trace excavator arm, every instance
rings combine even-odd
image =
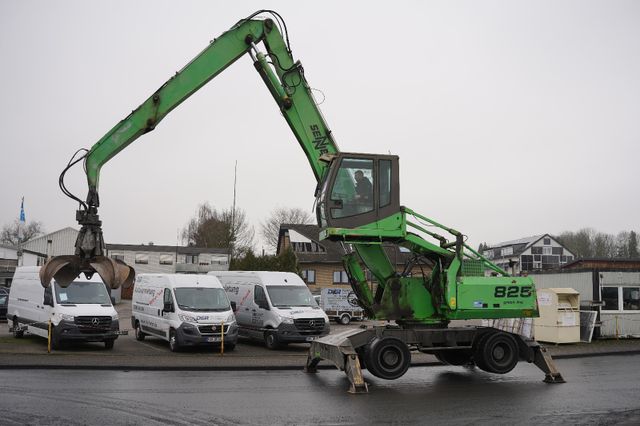
[[[62,286],[69,285],[80,273],[91,274],[97,272],[111,289],[133,281],[134,270],[122,262],[105,257],[101,223],[98,215],[100,171],[103,165],[143,134],[152,131],[162,119],[187,98],[245,54],[250,55],[257,70],[306,156],[316,179],[316,214],[321,231],[319,238],[340,242],[345,251],[344,265],[352,287],[364,309],[371,318],[396,320],[401,325],[442,325],[453,319],[504,318],[537,315],[535,292],[530,278],[512,277],[465,244],[463,234],[400,205],[398,156],[390,155],[339,152],[330,130],[317,106],[300,62],[293,58],[284,21],[273,11],[259,11],[238,23],[212,42],[188,64],[165,83],[128,116],[114,127],[78,160],[72,161],[62,173],[60,183],[64,192],[81,204],[76,217],[81,227],[74,256],[59,256],[49,261],[41,270],[41,282],[46,288],[53,277]],[[89,192],[84,202],[64,188],[64,174],[69,167],[84,158]],[[397,252],[391,262],[388,247],[402,247],[409,256],[402,271],[398,271]],[[506,289],[517,295],[516,300],[501,300]],[[500,277],[483,277],[487,268]],[[438,229],[447,233],[451,241],[433,231]],[[275,19],[257,17],[262,13],[270,13]],[[423,185],[427,188],[435,183],[424,180]],[[375,290],[369,285],[372,280],[377,282]],[[425,235],[438,243],[428,241],[419,234]]]
[[[41,283],[46,287],[53,277],[65,287],[80,273],[92,274],[97,271],[112,289],[134,279],[134,271],[124,264],[105,257],[101,223],[98,215],[100,169],[112,158],[142,135],[155,129],[159,122],[181,103],[245,54],[249,54],[253,59],[255,67],[269,90],[303,150],[317,180],[321,180],[327,171],[327,159],[339,152],[334,139],[315,101],[305,77],[301,63],[293,58],[286,32],[286,26],[277,13],[270,11],[260,11],[239,22],[212,42],[189,63],[166,82],[138,107],[103,136],[84,156],[88,187],[88,193],[85,202],[73,197],[81,203],[76,218],[81,227],[76,244],[76,256],[60,256],[51,260],[41,271]],[[276,20],[256,18],[259,13],[272,13]],[[63,178],[67,167],[60,178],[63,192],[68,193],[64,187]],[[261,52],[258,47],[262,43],[266,49],[266,53]],[[284,29],[285,35],[280,31],[279,26]]]

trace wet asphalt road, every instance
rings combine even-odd
[[[346,392],[348,381],[343,373],[331,370],[312,375],[294,371],[219,371],[215,372],[141,371],[0,370],[0,425],[35,424],[60,425],[96,424],[126,425],[135,424],[209,425],[222,424],[320,424],[327,425],[360,424],[539,424],[551,425],[578,424],[615,424],[640,425],[640,355],[628,355],[559,360],[558,365],[569,383],[551,386],[542,382],[542,373],[533,366],[521,362],[512,373],[504,376],[446,366],[412,368],[402,379],[384,382],[365,373],[371,392],[365,395],[351,395]]]

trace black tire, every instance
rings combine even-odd
[[[145,339],[146,335],[147,334],[141,331],[141,327],[139,321],[136,321],[134,329],[135,339],[138,341],[142,341]]]
[[[17,318],[14,317],[13,320],[13,325],[12,330],[14,338],[22,338],[24,335],[24,331],[22,330],[20,330],[20,325],[17,319]]]
[[[62,348],[63,346],[62,340],[58,337],[55,331],[55,327],[53,325],[51,328],[51,349],[54,350],[58,350]]]
[[[375,376],[387,380],[393,380],[398,378],[405,374],[410,365],[411,359],[411,355],[407,345],[399,339],[394,337],[384,337],[382,338],[375,338],[369,343],[365,349],[365,363],[369,372]]]
[[[343,325],[347,325],[350,323],[351,319],[349,315],[347,314],[342,314],[339,319],[339,323]]]
[[[266,347],[271,350],[275,350],[279,348],[280,348],[281,344],[278,340],[276,333],[271,331],[266,331],[264,335],[264,339]]]
[[[457,350],[448,350],[437,353],[435,355],[438,360],[445,364],[455,366],[460,366],[467,365],[472,363],[473,354],[470,350],[461,349]]]
[[[105,349],[109,350],[113,349],[114,345],[115,339],[104,340]]]
[[[225,344],[224,346],[224,350],[225,352],[230,351],[234,351],[236,346],[235,344]]]
[[[477,348],[476,355],[481,361],[477,363],[480,368],[488,372],[499,374],[505,374],[511,371],[517,365],[519,358],[519,354],[517,342],[513,336],[507,333],[501,332],[491,333],[481,340],[479,347]]]
[[[484,361],[484,357],[482,353],[482,349],[487,338],[491,336],[495,332],[487,332],[477,337],[475,342],[473,344],[473,359],[475,364],[481,369],[488,372],[488,368]]]
[[[169,334],[169,347],[172,353],[173,352],[177,352],[181,349],[180,348],[177,335],[175,331],[176,330],[170,329]]]

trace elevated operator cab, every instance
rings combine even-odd
[[[340,153],[333,158],[328,172],[317,196],[316,214],[321,228],[358,228],[368,225],[374,225],[379,221],[400,212],[398,156],[392,155],[385,155],[354,153]]]

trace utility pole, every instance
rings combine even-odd
[[[230,266],[231,257],[233,252],[235,233],[235,224],[236,202],[237,175],[237,161],[236,159],[234,170],[234,180],[233,195],[232,214],[231,218],[230,241],[228,257],[228,263]]]

